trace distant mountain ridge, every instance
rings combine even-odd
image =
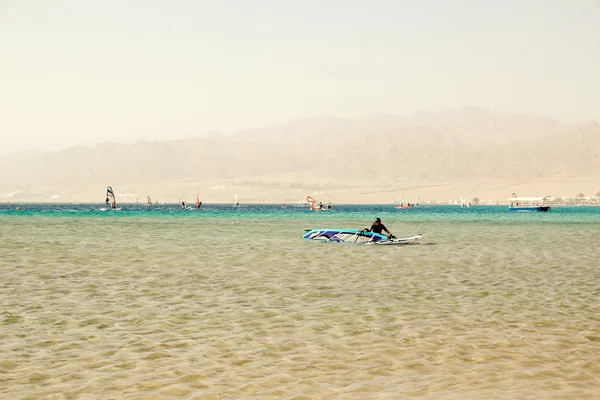
[[[46,193],[104,186],[108,183],[117,186],[207,185],[211,182],[233,182],[240,179],[270,182],[285,190],[287,184],[311,187],[322,181],[336,186],[375,185],[379,188],[392,187],[408,182],[451,185],[456,183],[488,180],[525,182],[535,180],[569,178],[600,180],[600,124],[593,122],[582,124],[567,124],[545,117],[497,114],[479,107],[463,107],[440,113],[422,112],[409,116],[380,114],[348,119],[326,116],[299,120],[280,126],[242,131],[228,137],[212,131],[208,136],[163,142],[140,141],[133,144],[101,143],[92,148],[77,146],[56,153],[24,152],[0,158],[0,194],[21,190]]]

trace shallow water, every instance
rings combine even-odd
[[[101,211],[97,205],[21,205],[21,212],[2,204],[0,210],[0,397],[4,398],[132,398],[333,398],[356,399],[383,398],[600,398],[600,275],[598,271],[600,208],[557,208],[548,213],[511,213],[502,207],[423,207],[406,211],[383,206],[339,206],[332,212],[313,213],[299,207],[251,206],[237,209],[227,206],[204,205],[202,211],[183,211],[174,206],[153,207],[125,206],[119,212]],[[316,243],[299,239],[306,228],[367,228],[377,215],[397,237],[423,233],[421,244],[386,247]]]

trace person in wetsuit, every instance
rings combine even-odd
[[[392,233],[386,228],[384,224],[381,223],[381,219],[380,218],[376,218],[375,222],[372,224],[371,228],[366,230],[368,231],[380,234],[384,231],[387,233],[389,237],[393,237]]]

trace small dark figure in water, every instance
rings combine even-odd
[[[186,208],[186,203],[187,202],[183,201],[181,203],[182,208]]]

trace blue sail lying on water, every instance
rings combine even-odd
[[[380,234],[363,230],[326,229],[313,229],[307,231],[302,237],[303,239],[316,241],[342,243],[357,244],[378,244],[382,245],[403,244],[407,244],[421,239],[422,235],[420,234],[412,237],[404,238],[388,238],[387,236]]]

